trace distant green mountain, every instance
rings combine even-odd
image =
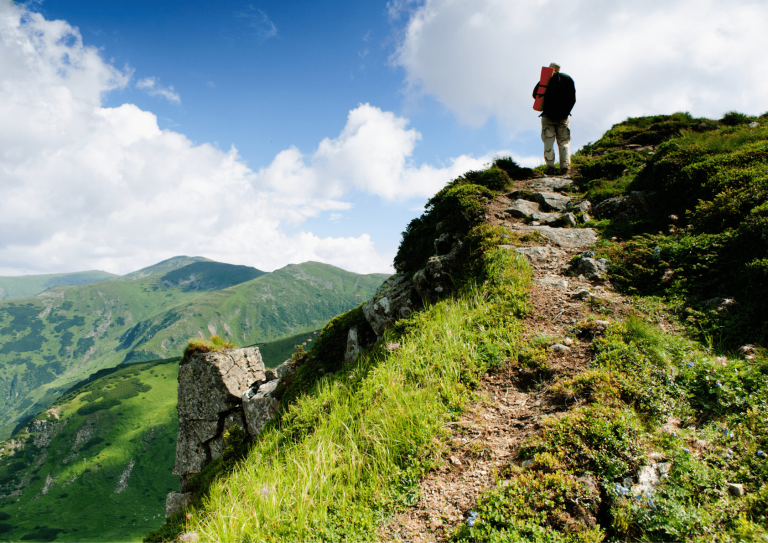
[[[67,285],[83,285],[120,277],[103,271],[94,270],[82,272],[56,274],[34,275],[11,277],[0,277],[0,300],[8,300],[34,296],[52,287]]]
[[[177,256],[160,262],[156,264],[130,273],[116,278],[116,280],[125,281],[131,281],[139,279],[143,279],[151,276],[165,274],[194,263],[205,262],[215,262],[204,257],[199,257]]]
[[[292,265],[268,274],[246,267],[217,263],[196,257],[190,263],[187,257],[179,257],[136,272],[138,279],[104,281],[87,285],[54,287],[34,297],[0,302],[0,439],[6,438],[24,419],[45,409],[72,385],[99,370],[123,363],[179,356],[190,337],[219,334],[241,345],[271,341],[318,329],[330,318],[357,305],[371,295],[387,275],[382,274],[360,275],[319,263]],[[246,282],[229,286],[240,279]]]

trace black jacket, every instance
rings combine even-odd
[[[554,121],[560,121],[567,118],[575,104],[576,100],[576,95],[575,86],[572,78],[564,73],[558,72],[552,76],[546,88],[544,103],[543,115]],[[539,88],[538,82],[533,93],[534,99]]]

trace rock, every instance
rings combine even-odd
[[[669,416],[665,422],[665,424],[661,427],[661,431],[670,434],[674,433],[680,429],[680,424],[682,420],[677,417],[673,416]]]
[[[591,494],[599,496],[600,492],[596,478],[590,474],[584,474],[576,479],[583,484],[587,488]]]
[[[578,211],[586,214],[587,213],[592,213],[592,206],[590,202],[585,200],[576,205],[572,208],[574,211]]]
[[[515,224],[511,229],[522,234],[534,232],[538,232],[553,245],[565,249],[570,249],[585,250],[591,248],[597,240],[598,236],[595,230],[591,228],[567,229],[554,228],[547,226],[530,226]]]
[[[430,531],[434,532],[439,529],[442,525],[442,521],[438,519],[435,519],[430,522]]]
[[[719,313],[728,310],[737,304],[736,300],[732,298],[726,298],[716,297],[705,301],[701,304],[703,307],[712,308]]]
[[[540,211],[539,204],[529,201],[521,199],[517,199],[512,203],[510,207],[506,208],[506,213],[515,218],[527,219],[533,217],[531,216]]]
[[[279,406],[279,402],[273,395],[278,385],[281,381],[279,378],[260,385],[257,390],[250,390],[244,394],[242,398],[243,406],[248,433],[253,437],[257,436],[269,420],[271,420],[276,413]]]
[[[554,247],[542,246],[519,247],[508,245],[502,245],[501,247],[509,250],[513,250],[526,256],[534,263],[543,263],[548,262],[557,258],[565,256],[565,252],[562,250]]]
[[[654,193],[645,193],[636,191],[626,195],[610,198],[601,202],[594,207],[595,216],[604,219],[635,220],[649,215],[652,211],[652,205],[655,195]]]
[[[603,279],[603,275],[609,271],[609,262],[605,259],[596,259],[587,257],[583,257],[577,261],[574,267],[574,271],[579,275],[583,275],[586,279],[594,281]]]
[[[375,294],[363,307],[364,316],[377,336],[381,337],[386,329],[399,319],[409,317],[414,310],[421,306],[420,301],[414,287],[414,282],[403,273],[397,273],[386,280],[377,290]]]
[[[582,213],[580,217],[580,219],[582,223],[586,223],[590,221],[591,220],[590,216],[586,213]]]
[[[536,192],[532,194],[532,199],[542,205],[545,210],[564,211],[567,209],[567,205],[572,200],[567,196],[554,192]]]
[[[751,128],[757,128],[759,125],[759,123],[755,121],[751,122],[747,125]]]
[[[560,223],[571,227],[576,226],[577,224],[576,216],[573,213],[569,212],[562,215],[559,220]]]
[[[456,466],[462,466],[462,464],[461,460],[457,457],[453,455],[449,457],[449,461],[452,462],[450,463]]]
[[[182,510],[190,503],[193,496],[193,492],[172,492],[167,495],[165,509],[165,517],[167,518],[177,512]]]
[[[266,378],[265,368],[257,347],[244,348],[207,353],[193,353],[179,368],[178,408],[179,426],[177,441],[176,459],[173,474],[181,477],[183,483],[186,477],[199,472],[213,458],[209,444],[222,434],[227,418],[242,409],[242,396],[253,383],[264,382]]]
[[[648,465],[650,466],[645,466],[638,471],[638,475],[637,477],[638,483],[631,488],[633,494],[638,495],[653,491],[655,486],[659,484],[660,479],[659,474],[656,469],[655,465]]]
[[[180,543],[197,543],[200,539],[199,534],[198,536],[197,532],[191,531],[193,532],[185,532],[179,535],[177,541]]]
[[[568,290],[569,286],[567,281],[561,278],[555,277],[542,277],[533,279],[535,282],[545,287],[554,288],[562,290]]]
[[[436,256],[430,257],[425,267],[414,274],[413,280],[414,287],[422,302],[435,301],[453,290],[453,279],[452,277],[457,270],[458,262],[457,254],[460,246],[456,246],[454,250],[445,255]]]
[[[562,192],[570,190],[573,185],[573,181],[563,177],[552,177],[550,178],[545,178],[531,182],[530,188],[535,191],[554,192]]]
[[[562,215],[558,213],[535,212],[531,217],[535,223],[542,224],[552,225],[560,221]]]
[[[745,491],[742,484],[731,483],[727,483],[727,488],[729,493],[734,496],[740,497],[745,495]]]
[[[590,296],[591,296],[590,291],[586,289],[580,289],[571,295],[572,298],[584,301],[589,300]]]
[[[345,364],[349,364],[354,363],[357,358],[357,356],[361,350],[358,339],[357,327],[353,325],[349,330],[348,334],[346,352],[345,351],[344,362]]]
[[[561,344],[557,343],[559,344],[554,344],[549,347],[549,350],[553,352],[560,353],[567,353],[571,350],[568,346]]]
[[[459,240],[452,234],[447,233],[443,233],[438,236],[434,241],[434,246],[436,254],[439,255],[447,254],[456,247],[457,244],[459,244]]]
[[[568,337],[564,339],[562,343],[565,345],[570,347],[574,342],[574,340]]]

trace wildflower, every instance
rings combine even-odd
[[[677,433],[676,432],[672,432],[672,436],[675,437],[677,437]]]
[[[467,523],[470,527],[474,526],[475,522],[479,515],[477,512],[472,511],[471,513],[470,511],[469,517],[467,521]]]
[[[694,363],[692,362],[690,362],[685,365],[688,367],[693,367],[694,365]]]
[[[689,454],[691,453],[690,449],[686,448],[681,449],[686,453]]]
[[[762,457],[766,457],[766,455],[762,450],[758,450],[757,452],[757,456]]]
[[[659,260],[660,258],[660,249],[658,246],[654,248],[654,252],[652,258],[654,260]]]
[[[718,381],[717,380],[716,385],[717,387],[721,388],[722,386],[722,384]]]

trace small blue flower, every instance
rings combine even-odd
[[[660,256],[660,249],[657,245],[657,247],[655,247],[654,252],[652,258],[654,260],[659,260]]]
[[[474,512],[470,512],[469,517],[467,521],[467,523],[470,527],[474,525],[476,520],[477,519],[479,515],[478,513],[473,511]]]
[[[757,452],[757,456],[762,457],[766,457],[766,455],[762,450],[758,450]]]
[[[691,453],[690,449],[686,448],[681,449],[686,453],[689,454]]]
[[[692,362],[690,362],[685,365],[688,367],[693,367],[694,365],[694,363]]]
[[[676,432],[672,432],[672,436],[674,437],[678,437],[677,436]]]
[[[720,388],[721,386],[722,388],[722,385],[718,380],[716,383],[716,386]]]

